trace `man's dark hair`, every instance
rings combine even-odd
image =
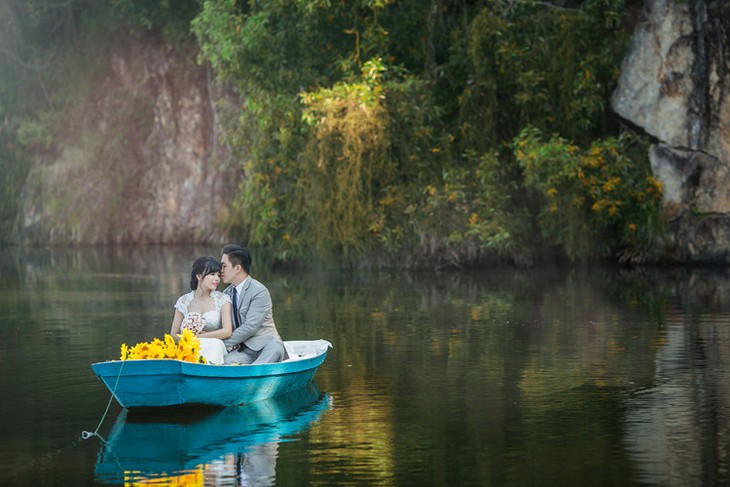
[[[249,251],[246,247],[236,244],[228,244],[222,249],[222,254],[228,255],[228,259],[232,266],[241,265],[246,273],[250,275],[250,271],[252,263],[252,259]]]

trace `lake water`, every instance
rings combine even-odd
[[[188,290],[190,264],[195,257],[208,254],[219,258],[219,248],[0,248],[0,485],[100,485],[151,481],[158,485],[202,485],[555,486],[615,485],[704,486],[730,483],[730,273],[726,269],[683,269],[622,272],[598,269],[576,271],[491,269],[451,272],[283,270],[271,267],[254,253],[254,276],[269,286],[274,302],[276,323],[285,339],[328,339],[334,347],[315,377],[314,385],[290,397],[214,412],[170,412],[154,415],[128,414],[112,401],[108,391],[91,373],[91,362],[118,358],[120,346],[159,337],[168,331],[175,299]],[[98,432],[98,436],[82,439],[83,432]]]

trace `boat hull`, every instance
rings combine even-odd
[[[269,398],[301,389],[311,382],[319,366],[324,362],[330,344],[325,340],[285,342],[292,358],[283,362],[268,364],[244,365],[210,365],[166,359],[154,359],[99,362],[92,364],[93,371],[112,393],[118,402],[125,408],[150,408],[204,405],[221,407],[244,404]]]

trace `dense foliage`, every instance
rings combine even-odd
[[[628,20],[641,2],[628,0],[545,1],[523,0],[270,0],[265,2],[234,0],[185,1],[173,9],[171,1],[115,0],[105,4],[108,16],[146,28],[178,32],[188,23],[200,47],[200,59],[211,64],[221,79],[236,88],[241,104],[219,106],[227,144],[240,164],[241,180],[228,231],[275,250],[284,259],[324,253],[356,258],[380,256],[380,262],[458,264],[502,258],[521,262],[556,254],[578,259],[601,255],[640,261],[662,230],[659,208],[661,187],[651,176],[642,140],[624,132],[607,107],[633,27]],[[30,5],[53,5],[37,0]]]

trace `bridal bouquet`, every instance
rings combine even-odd
[[[187,329],[191,330],[196,335],[201,332],[204,328],[206,323],[204,317],[199,313],[194,313],[188,313],[188,314],[181,324],[180,331]]]

